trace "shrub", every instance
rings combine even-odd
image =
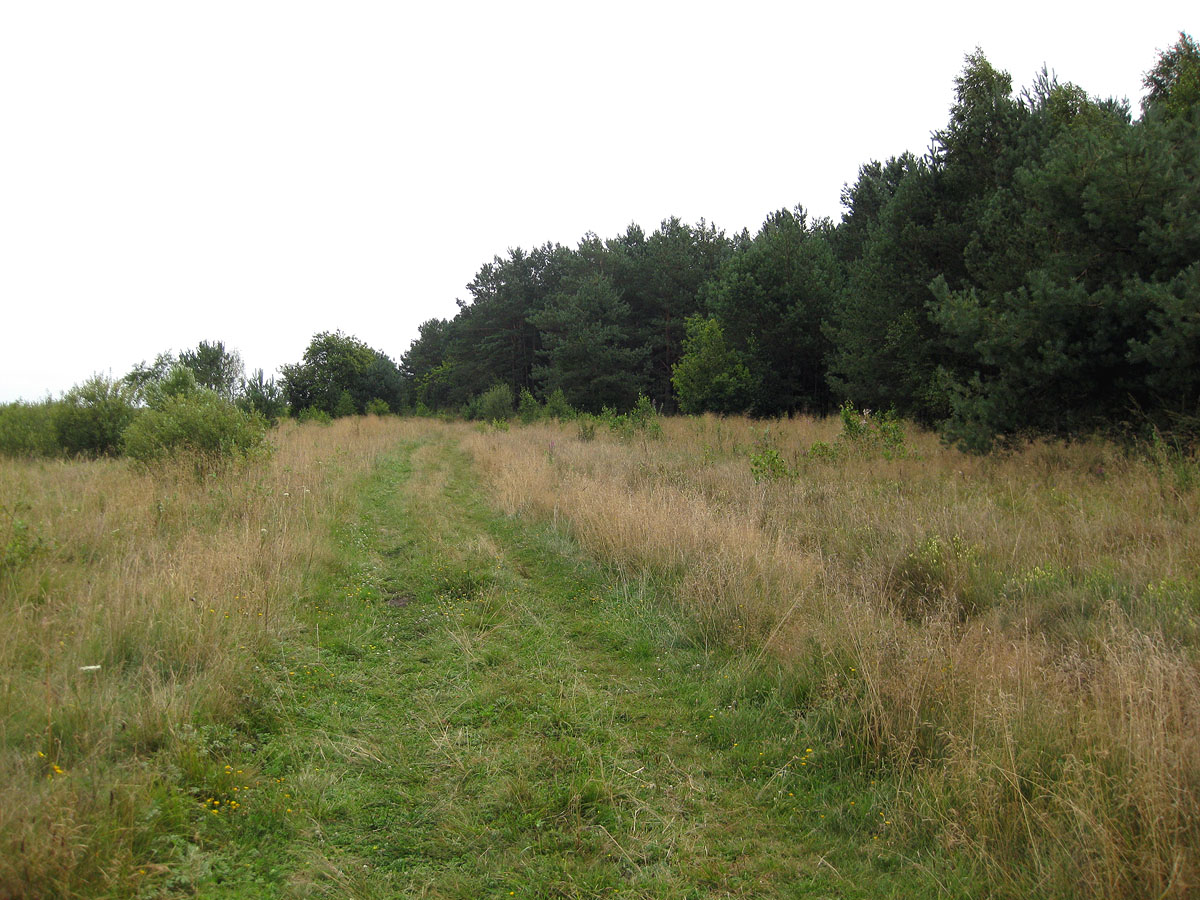
[[[27,509],[29,505],[18,502],[12,510],[0,503],[0,579],[15,574],[17,570],[44,551],[52,548],[52,543],[44,539],[36,528],[16,514]]]
[[[344,389],[342,390],[334,407],[333,414],[333,418],[341,418],[356,415],[358,411],[353,398],[349,391]]]
[[[330,415],[323,410],[316,407],[308,407],[299,411],[296,416],[297,422],[302,423],[314,422],[320,424],[328,425],[332,423],[332,419]]]
[[[740,412],[749,408],[759,387],[739,354],[727,344],[720,322],[715,318],[707,318],[697,315],[686,320],[686,336],[683,343],[683,354],[672,370],[672,381],[682,411],[689,414],[710,411],[720,413]]]
[[[523,388],[520,393],[518,402],[517,413],[520,420],[523,424],[530,424],[541,418],[543,411],[540,405],[536,399],[528,389]]]
[[[383,416],[391,414],[391,410],[387,402],[379,398],[374,398],[367,403],[365,412],[370,415]]]
[[[185,454],[193,454],[209,462],[245,456],[264,448],[267,423],[259,413],[247,413],[209,389],[200,389],[196,394],[166,397],[156,407],[143,411],[126,430],[124,436],[124,449],[129,456],[144,463]]]
[[[887,459],[907,456],[903,428],[894,410],[879,414],[873,414],[868,408],[858,412],[850,401],[841,406],[839,413],[842,423],[842,431],[839,437],[849,445],[864,450],[878,449]]]
[[[287,413],[287,405],[281,389],[273,378],[266,378],[263,369],[257,369],[244,383],[242,396],[237,401],[240,408],[248,412],[257,412],[273,425]]]
[[[639,394],[636,404],[628,415],[633,426],[639,430],[653,432],[657,435],[661,435],[661,429],[656,411],[651,400],[645,394]]]
[[[833,462],[838,460],[841,454],[839,449],[840,445],[836,444],[831,444],[821,441],[814,441],[805,455],[810,459],[826,462]]]
[[[769,428],[764,430],[755,438],[755,446],[750,455],[750,467],[752,476],[755,482],[784,480],[796,477],[796,473],[787,463],[775,445]]]
[[[296,421],[303,423],[306,422],[317,422],[318,425],[332,425],[334,418],[323,409],[319,409],[316,407],[309,407],[301,410],[296,415]]]
[[[48,400],[43,402],[31,404],[18,402],[0,405],[0,454],[11,456],[47,456],[57,454],[59,447],[54,421],[55,403]]]
[[[791,478],[795,473],[790,469],[778,450],[774,448],[766,448],[753,452],[750,457],[750,463],[751,473],[756,483]]]
[[[58,444],[69,454],[113,455],[121,448],[121,436],[136,416],[132,389],[126,384],[98,374],[82,384],[72,388],[54,408],[53,420]]]
[[[169,399],[196,395],[201,389],[193,371],[182,364],[174,366],[163,378],[145,384],[141,390],[147,406],[154,408],[159,407]]]
[[[640,437],[644,439],[661,437],[662,429],[652,403],[646,395],[640,395],[632,411],[625,414],[618,414],[610,407],[603,407],[600,419],[607,424],[610,430],[622,440],[627,441]]]
[[[556,388],[546,399],[544,412],[547,417],[556,419],[560,421],[568,421],[574,419],[577,415],[576,411],[568,402],[561,388]]]
[[[487,421],[506,420],[512,416],[514,404],[514,394],[511,386],[505,383],[497,383],[482,394],[471,404],[471,417]]]

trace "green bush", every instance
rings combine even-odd
[[[760,388],[743,361],[742,356],[727,344],[721,324],[716,318],[707,318],[697,315],[686,319],[686,336],[683,343],[683,354],[672,370],[672,381],[682,412],[689,414],[710,411],[720,413],[736,413],[748,410]]]
[[[868,408],[858,412],[850,401],[841,406],[839,413],[842,424],[842,431],[839,437],[850,446],[863,450],[879,450],[885,458],[904,458],[907,454],[903,427],[894,411],[873,414]]]
[[[149,382],[142,387],[142,394],[148,407],[157,408],[171,398],[192,396],[202,390],[193,371],[183,364],[175,364],[162,379]]]
[[[657,429],[662,432],[658,422],[657,412],[648,396],[639,394],[636,404],[628,415],[635,428],[642,430],[652,430]]]
[[[0,454],[11,456],[49,456],[58,453],[60,449],[54,422],[55,403],[49,400],[31,404],[20,402],[0,404]]]
[[[264,449],[267,424],[264,418],[256,412],[246,412],[207,389],[201,388],[195,394],[164,397],[156,407],[143,411],[125,431],[123,444],[126,454],[145,463],[186,454],[198,456],[209,462],[244,457]]]
[[[17,514],[28,509],[28,505],[18,501],[11,509],[0,503],[0,579],[14,574],[32,559],[53,547],[53,542],[45,540],[36,528],[23,519]]]
[[[237,402],[242,409],[248,412],[256,411],[274,425],[279,419],[287,414],[287,406],[282,391],[273,378],[266,378],[263,369],[256,369],[243,385],[243,391]]]
[[[787,464],[778,450],[769,446],[752,452],[750,456],[750,465],[752,477],[756,483],[794,478],[795,474]]]
[[[662,429],[655,409],[651,400],[643,394],[639,396],[635,405],[629,413],[619,414],[609,407],[603,407],[600,418],[614,434],[624,441],[629,441],[639,437],[643,439],[661,437]]]
[[[486,421],[507,420],[513,415],[514,395],[512,387],[505,383],[497,383],[474,400],[469,411],[471,417]]]
[[[391,410],[387,402],[379,398],[374,398],[367,403],[365,410],[366,414],[378,416],[385,416],[390,414]]]
[[[136,416],[132,388],[122,381],[114,381],[102,375],[96,375],[87,381],[73,388],[54,407],[53,418],[58,445],[69,454],[112,455],[120,451],[122,434]]]
[[[340,394],[334,408],[333,413],[333,418],[340,418],[352,416],[358,413],[353,397],[349,391],[344,389]]]
[[[302,423],[315,423],[327,425],[332,424],[332,418],[328,413],[321,409],[316,407],[308,407],[299,411],[296,415],[297,422]]]
[[[809,448],[806,454],[807,458],[827,462],[835,462],[841,457],[840,444],[831,444],[821,441],[815,441]]]
[[[577,414],[576,410],[569,404],[561,388],[556,388],[546,399],[544,411],[545,416],[560,421],[568,421],[574,419]]]
[[[795,479],[797,474],[788,464],[779,450],[768,427],[756,436],[754,448],[750,454],[750,467],[752,476],[755,482]]]
[[[541,406],[536,399],[528,389],[523,388],[520,393],[518,403],[517,413],[520,420],[523,424],[530,424],[541,418],[543,411]]]

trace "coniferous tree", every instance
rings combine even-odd
[[[939,364],[943,361],[937,329],[927,314],[931,281],[946,270],[961,271],[962,247],[947,237],[941,218],[936,176],[927,161],[911,158],[901,161],[894,194],[883,203],[876,220],[868,225],[859,257],[846,262],[844,289],[827,316],[825,332],[832,345],[826,377],[835,395],[864,407],[896,410],[900,414],[929,423],[940,417],[940,396],[935,379]]]
[[[946,126],[935,133],[929,154],[868,163],[844,192],[841,224],[808,221],[802,210],[773,214],[753,238],[668,219],[650,235],[634,224],[608,241],[589,233],[574,250],[548,245],[527,253],[517,249],[481,268],[453,320],[427,322],[402,362],[405,395],[432,408],[461,408],[495,383],[542,396],[553,392],[586,409],[627,405],[641,393],[669,410],[677,393],[683,409],[731,409],[740,404],[759,415],[829,408],[834,397],[900,413],[930,424],[945,422],[950,437],[984,448],[998,435],[1061,433],[1111,424],[1133,413],[1174,428],[1197,420],[1197,261],[1200,257],[1200,138],[1200,52],[1185,34],[1145,76],[1149,91],[1139,122],[1119,103],[1098,100],[1043,71],[1023,93],[978,50],[966,57]]]
[[[687,226],[677,218],[669,218],[646,239],[640,262],[638,277],[642,294],[624,294],[633,307],[639,342],[645,353],[645,379],[640,389],[661,408],[674,409],[674,398],[671,388],[672,372],[681,355],[687,319],[699,312],[701,288],[715,273],[728,252],[728,243],[723,234],[703,221],[696,227]]]
[[[211,342],[201,341],[195,349],[182,351],[179,355],[178,362],[192,371],[199,385],[209,388],[226,400],[232,400],[240,389],[244,375],[244,366],[240,355],[235,351],[228,350],[222,341]]]
[[[794,211],[782,210],[769,217],[753,240],[730,258],[707,289],[707,307],[719,319],[732,346],[741,353],[758,388],[752,407],[756,413],[773,415],[800,410],[822,412],[830,406],[830,392],[825,378],[829,343],[821,325],[841,293],[840,270],[829,239],[831,226],[823,220],[810,226],[805,210],[798,208]]]
[[[945,372],[952,410],[947,433],[965,445],[985,450],[997,436],[1033,432],[1066,433],[1110,425],[1156,409],[1194,416],[1196,399],[1194,379],[1170,360],[1187,358],[1188,311],[1196,309],[1195,277],[1189,270],[1200,256],[1200,208],[1194,187],[1200,177],[1200,144],[1194,120],[1147,115],[1135,123],[1121,104],[1074,102],[1044,153],[1016,174],[1007,239],[992,241],[995,257],[1009,259],[1007,276],[954,289],[946,280],[935,281],[933,314],[947,340],[973,364],[957,372]]]
[[[672,379],[681,411],[690,414],[706,412],[727,413],[744,413],[754,402],[759,388],[741,356],[728,345],[720,323],[716,318],[695,316],[688,319],[682,357],[674,367]]]
[[[570,405],[581,410],[597,412],[604,406],[627,408],[637,399],[639,388],[638,374],[645,355],[644,348],[631,345],[628,330],[630,309],[607,276],[589,271],[565,280],[562,288],[532,320],[541,333],[544,348],[534,374],[544,394],[561,391]]]

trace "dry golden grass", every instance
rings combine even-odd
[[[804,419],[768,424],[710,418],[665,421],[663,440],[578,440],[574,426],[534,426],[503,432],[456,428],[502,509],[558,522],[630,578],[667,579],[698,644],[734,646],[779,663],[807,686],[799,713],[854,763],[898,772],[908,827],[933,828],[943,845],[976,853],[1009,895],[1185,896],[1200,889],[1200,543],[1196,470],[1176,461],[1135,459],[1104,443],[1038,444],[1010,456],[977,459],[946,449],[927,433],[907,434],[916,456],[888,460],[867,452],[822,462],[803,455],[813,441],[835,442],[839,423]],[[0,897],[132,892],[137,866],[160,857],[154,841],[188,827],[164,796],[206,725],[244,716],[257,659],[292,623],[306,573],[330,560],[329,528],[356,478],[389,446],[435,427],[426,422],[365,419],[279,430],[271,460],[197,481],[191,466],[145,473],[121,461],[0,463]],[[779,450],[797,477],[755,484],[747,455],[767,442]]]
[[[812,711],[835,708],[843,748],[869,766],[881,762],[901,774],[911,822],[934,821],[943,844],[976,852],[1009,894],[1182,897],[1200,889],[1200,588],[1200,493],[1193,462],[1136,459],[1105,443],[1037,444],[1007,456],[972,458],[942,446],[932,435],[910,431],[905,459],[859,451],[830,462],[810,459],[803,452],[815,441],[835,442],[840,423],[807,419],[765,424],[710,418],[664,421],[664,439],[621,443],[605,433],[585,443],[571,427],[536,426],[505,432],[470,432],[465,439],[503,510],[561,522],[590,550],[632,576],[668,576],[701,641],[767,654],[808,679]],[[756,484],[747,460],[756,444],[776,447],[797,477]]]
[[[185,766],[198,729],[243,715],[255,663],[272,640],[291,626],[305,573],[330,557],[330,523],[354,481],[384,450],[423,427],[418,423],[368,418],[340,421],[329,427],[284,425],[273,437],[277,448],[271,459],[197,480],[192,464],[146,472],[123,460],[79,462],[0,460],[0,889],[0,896],[76,896],[79,891],[104,893],[137,879],[132,868],[156,857],[153,841],[187,825],[170,821],[171,804],[156,804],[173,767]]]

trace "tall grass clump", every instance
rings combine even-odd
[[[696,644],[773,660],[809,686],[797,700],[798,740],[825,747],[827,765],[889,775],[917,850],[973,853],[1002,897],[1187,897],[1200,890],[1200,505],[1200,483],[1182,475],[1196,460],[1134,453],[1105,442],[1037,443],[999,457],[967,456],[893,419],[848,409],[832,420],[801,418],[765,424],[716,416],[662,420],[663,440],[632,442],[598,430],[586,440],[552,425],[465,437],[499,504],[508,512],[553,520],[628,577],[665,580]]]
[[[330,526],[356,478],[413,426],[371,416],[321,427],[286,424],[269,436],[274,450],[244,466],[220,468],[197,480],[189,456],[145,467],[120,459],[0,459],[0,897],[42,898],[187,894],[186,872],[197,865],[195,837],[216,814],[206,805],[233,753],[253,738],[240,730],[255,716],[256,674],[277,637],[292,628],[305,574],[331,557]],[[243,797],[243,810],[253,814],[253,795]]]

